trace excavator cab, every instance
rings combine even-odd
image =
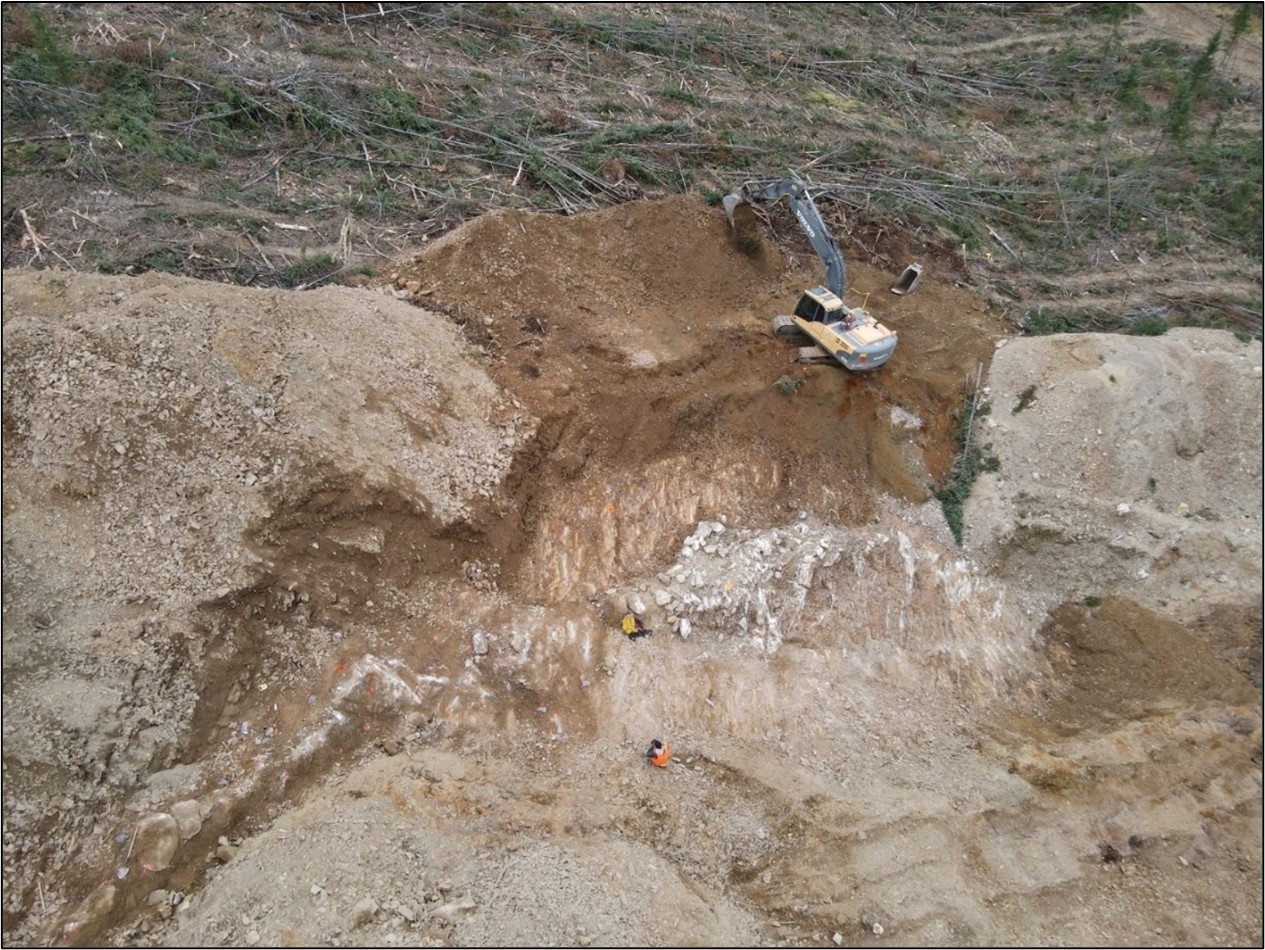
[[[824,287],[818,286],[805,290],[793,311],[794,315],[808,321],[829,324],[847,320],[848,314],[842,300],[836,295]]]

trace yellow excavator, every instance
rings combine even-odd
[[[736,192],[724,197],[723,204],[731,226],[741,231],[742,225],[734,219],[740,208],[786,200],[826,268],[826,285],[810,288],[803,293],[791,316],[780,315],[773,318],[773,333],[783,341],[800,344],[799,363],[837,362],[853,372],[877,369],[889,360],[896,348],[897,334],[879,322],[862,308],[849,308],[843,302],[846,286],[846,267],[841,251],[822,220],[806,183],[797,179],[786,179],[765,185],[748,181]],[[749,219],[745,227],[755,226]]]

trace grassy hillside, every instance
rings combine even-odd
[[[695,5],[325,4],[148,6],[7,4],[4,8],[4,264],[39,263],[113,272],[159,269],[248,284],[307,286],[371,271],[390,256],[489,208],[510,206],[569,213],[662,192],[694,192],[711,201],[742,180],[798,174],[812,181],[848,255],[889,263],[925,246],[995,297],[1029,333],[1091,328],[1160,332],[1173,322],[1220,325],[1261,334],[1261,88],[1230,67],[1234,51],[1261,40],[1256,5],[1214,5],[1224,25],[1202,49],[1158,38],[1131,4]],[[1220,262],[1203,292],[1160,296],[1075,284],[1087,274],[1133,267],[1132,282],[1169,261]]]

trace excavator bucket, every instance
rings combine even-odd
[[[748,203],[746,199],[740,195],[732,193],[724,196],[722,202],[724,208],[731,227],[737,228],[734,213],[736,208],[741,205]]]
[[[722,202],[737,244],[744,252],[752,253],[760,247],[760,234],[758,220],[751,204],[747,198],[738,194],[732,193],[723,197]]]
[[[919,282],[923,273],[923,265],[919,263],[913,263],[907,266],[897,282],[891,289],[892,294],[904,295],[913,291]]]

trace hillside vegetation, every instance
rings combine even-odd
[[[448,4],[84,5],[7,4],[4,10],[4,259],[115,273],[160,270],[251,285],[305,286],[363,276],[396,250],[492,208],[513,207],[572,213],[667,191],[716,198],[741,181],[798,174],[813,181],[850,257],[899,264],[912,239],[996,293],[997,302],[1028,332],[1118,328],[1150,334],[1178,322],[1260,333],[1261,189],[1260,20],[1253,5],[1214,5],[1225,17],[1203,47],[1179,44],[1135,4],[581,5]],[[1242,54],[1255,44],[1256,76]]]

